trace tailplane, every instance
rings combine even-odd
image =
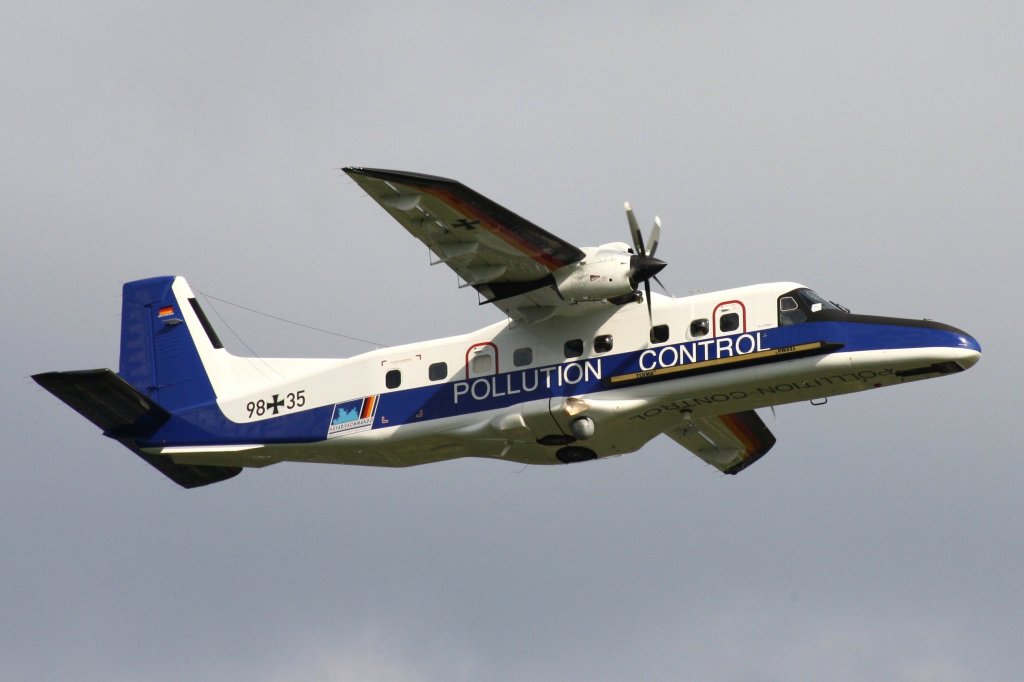
[[[168,457],[143,452],[135,443],[157,432],[175,413],[216,403],[216,396],[207,368],[216,355],[226,352],[184,279],[179,277],[160,277],[126,283],[123,289],[121,341],[119,373],[106,369],[43,373],[32,376],[36,382],[102,429],[105,435],[119,441],[172,480],[186,488],[198,487],[230,478],[240,473],[241,467],[177,464]]]

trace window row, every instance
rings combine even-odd
[[[428,379],[433,382],[445,380],[448,376],[447,362],[436,362],[428,366]],[[394,389],[400,387],[402,380],[402,374],[400,369],[392,369],[385,373],[385,386],[389,389]]]
[[[563,346],[563,353],[565,358],[574,358],[583,355],[584,351],[584,340],[579,338],[566,341]],[[593,343],[594,353],[606,353],[611,351],[613,347],[613,338],[611,334],[600,335],[595,337]]]
[[[533,350],[530,346],[514,349],[512,356],[513,366],[520,367],[527,366],[533,363]],[[582,338],[567,340],[563,346],[564,357],[568,359],[582,356],[586,347]],[[727,333],[737,330],[740,325],[740,318],[737,313],[731,312],[722,315],[719,319],[720,331]],[[428,377],[431,382],[444,381],[448,376],[448,367],[446,362],[436,362],[428,366]],[[650,343],[663,343],[668,341],[671,331],[666,323],[650,327]],[[706,317],[690,322],[690,337],[697,338],[705,336],[710,332],[710,322]],[[594,352],[601,354],[610,352],[614,345],[612,334],[595,336],[593,343]],[[485,374],[491,371],[491,355],[482,355],[474,358],[473,374]],[[385,384],[388,389],[398,388],[402,382],[401,369],[391,369],[385,375]]]
[[[719,332],[728,333],[738,330],[741,325],[740,315],[734,311],[719,316]],[[710,319],[701,318],[691,321],[689,328],[689,334],[691,338],[700,338],[710,333],[711,329]],[[650,331],[650,343],[665,343],[669,337],[669,325],[662,324],[653,326]]]

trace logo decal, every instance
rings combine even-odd
[[[336,437],[366,430],[372,427],[377,406],[379,399],[379,395],[374,395],[335,405],[327,436],[329,438]]]
[[[162,318],[170,316],[174,314],[174,310],[173,306],[167,306],[165,307],[161,307],[158,312],[158,318]]]

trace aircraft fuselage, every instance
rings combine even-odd
[[[645,305],[625,305],[601,313],[549,320],[541,326],[503,321],[469,334],[378,350],[343,360],[286,360],[238,358],[221,349],[199,349],[210,372],[217,403],[183,411],[137,446],[149,453],[171,457],[179,463],[257,466],[288,460],[388,466],[408,466],[465,456],[481,456],[534,464],[553,464],[634,452],[656,435],[713,416],[802,401],[809,401],[956,372],[974,365],[981,351],[974,338],[952,327],[928,321],[858,316],[832,306],[827,309],[780,311],[780,300],[803,286],[779,282],[675,299],[655,295],[650,320]],[[807,318],[786,324],[786,313]]]

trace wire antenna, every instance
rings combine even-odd
[[[373,341],[351,336],[298,322],[274,315],[258,310],[221,298],[209,294],[201,291],[202,295],[206,298],[210,299],[285,323],[352,341],[366,344],[379,348],[387,347],[389,345]],[[223,316],[218,315],[223,321]],[[249,348],[247,344],[245,348]]]

